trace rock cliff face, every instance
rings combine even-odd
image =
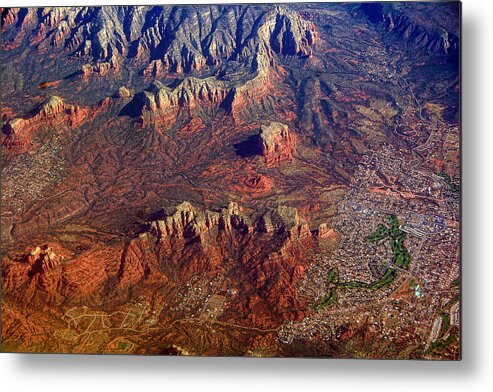
[[[70,127],[75,127],[81,124],[87,114],[87,110],[83,109],[76,105],[66,104],[63,99],[57,96],[52,96],[41,105],[32,117],[24,118],[15,118],[7,122],[2,128],[3,136],[3,145],[8,148],[15,148],[24,149],[31,141],[33,133],[44,124],[56,124],[63,123]]]
[[[204,78],[186,77],[179,84],[169,87],[155,81],[149,89],[135,96],[134,106],[143,108],[140,117],[143,125],[167,122],[181,108],[191,110],[201,105],[211,105],[224,108],[228,112],[234,115],[241,111],[243,107],[254,105],[257,100],[268,93],[272,80],[279,76],[275,65],[274,53],[285,56],[310,57],[316,34],[312,24],[296,17],[294,13],[279,8],[259,17],[260,21],[258,26],[250,27],[251,31],[242,43],[241,39],[231,40],[221,35],[224,42],[218,42],[219,35],[214,37],[210,43],[203,48],[203,52],[198,52],[185,44],[185,49],[181,49],[179,58],[173,44],[168,48],[164,59],[152,60],[142,73],[146,76],[153,77],[165,76],[170,73],[179,75],[196,71],[208,66],[217,67],[227,60],[233,63],[237,62],[240,72],[230,73],[227,69],[216,75]],[[185,32],[175,32],[180,38],[179,42],[192,42],[191,37],[184,38],[180,36]],[[201,29],[206,28],[200,23],[199,36]],[[199,23],[192,19],[189,23]],[[212,31],[208,36],[217,34]],[[152,47],[148,50],[153,51]]]
[[[316,36],[314,25],[297,17],[297,14],[280,7],[268,12],[261,12],[253,7],[231,7],[214,9],[197,8],[197,12],[183,14],[181,11],[172,11],[165,23],[165,15],[156,13],[152,20],[153,26],[147,30],[137,44],[138,57],[148,57],[151,61],[144,71],[144,75],[162,76],[168,73],[180,74],[217,66],[227,61],[237,61],[251,65],[256,55],[265,51],[268,56],[272,52],[293,56],[309,56]]]
[[[50,246],[37,247],[30,252],[13,259],[5,258],[2,263],[4,294],[20,298],[25,303],[53,302],[67,300],[75,301],[87,298],[112,281],[118,282],[110,290],[115,295],[143,284],[165,284],[172,278],[185,282],[196,274],[211,278],[220,273],[226,275],[231,287],[237,287],[249,295],[237,300],[242,312],[255,325],[266,327],[285,319],[298,320],[306,314],[297,295],[296,284],[303,277],[308,250],[316,246],[319,238],[323,240],[322,232],[317,228],[310,230],[309,225],[299,216],[296,208],[281,206],[261,214],[246,210],[232,201],[226,207],[211,211],[183,201],[170,216],[158,211],[162,217],[147,224],[141,234],[123,243],[117,243],[107,250],[93,250],[64,258],[56,255]],[[103,257],[96,268],[98,256]],[[253,313],[253,303],[258,310]],[[231,268],[238,271],[232,275]]]
[[[278,6],[274,21],[274,16],[270,16],[266,24],[268,29],[269,41],[273,50],[277,53],[285,55],[307,57],[311,57],[312,53],[311,47],[315,42],[317,34],[313,24],[300,18],[295,14],[291,12],[287,12]],[[275,28],[271,29],[273,24]]]
[[[210,7],[110,7],[94,8],[74,7],[41,9],[37,13],[30,9],[27,15],[20,9],[8,9],[2,14],[5,49],[13,50],[27,39],[36,52],[68,56],[71,62],[84,63],[73,75],[87,82],[92,78],[115,78],[123,69],[130,68],[147,78],[180,77],[181,83],[163,84],[156,80],[150,88],[137,94],[132,105],[137,107],[139,121],[143,126],[171,124],[181,108],[191,112],[202,105],[223,109],[234,115],[254,104],[269,92],[273,80],[278,78],[283,71],[277,64],[283,58],[310,58],[317,34],[314,24],[299,17],[297,13],[280,6],[267,10],[258,6]]]
[[[154,281],[162,284],[166,282],[166,277],[160,274],[159,261],[152,249],[145,235],[142,235],[129,241],[125,244],[121,253],[119,269],[116,275],[118,283],[118,287],[122,289],[132,287],[144,281]]]
[[[46,245],[37,247],[14,262],[7,262],[5,259],[2,265],[3,287],[4,293],[8,292],[22,299],[22,303],[30,303],[35,297],[40,298],[47,302],[55,302],[62,299],[61,291],[62,289],[62,258],[56,254],[51,247]]]
[[[296,148],[296,139],[295,134],[291,133],[287,125],[273,121],[270,125],[261,127],[261,132],[259,136],[259,148],[266,164],[268,166],[272,165],[284,160],[292,161]]]
[[[265,75],[257,74],[254,78],[239,86],[229,81],[219,80],[214,77],[203,79],[192,77],[185,78],[176,87],[169,87],[157,81],[153,82],[149,89],[137,94],[128,107],[135,107],[137,116],[143,125],[170,123],[170,118],[175,117],[180,110],[192,111],[202,109],[207,106],[211,107],[222,108],[228,113],[235,115],[240,109],[244,101],[251,100],[255,96],[259,97],[265,94],[269,85],[269,81]]]
[[[170,74],[179,75],[213,68],[228,61],[238,61],[251,66],[257,53],[265,51],[290,56],[311,56],[311,48],[317,35],[313,24],[300,18],[296,13],[279,6],[267,12],[262,7],[232,6],[228,7],[202,6],[185,8],[176,6],[160,7],[103,7],[91,8],[83,7],[45,8],[36,12],[33,8],[26,13],[20,8],[6,9],[2,15],[2,31],[9,37],[20,31],[25,35],[30,34],[30,43],[45,51],[49,50],[64,51],[89,61],[79,70],[85,78],[93,75],[104,76],[109,72],[119,72],[125,61],[131,61],[142,66],[144,76],[159,77]],[[13,48],[21,44],[25,36],[20,36],[4,44],[5,48]]]
[[[217,235],[220,231],[227,233],[235,230],[245,234],[250,233],[287,234],[290,239],[299,239],[311,233],[307,224],[302,222],[298,215],[297,209],[292,207],[280,206],[259,216],[246,213],[237,203],[231,202],[224,208],[217,211],[210,211],[197,208],[188,202],[184,202],[176,208],[176,213],[150,223],[150,232],[160,239],[184,239],[201,240],[202,236],[212,231]]]
[[[218,273],[226,273],[232,287],[239,287],[247,295],[241,298],[238,305],[251,321],[267,327],[274,320],[286,319],[297,320],[306,314],[297,295],[296,284],[303,275],[308,251],[317,245],[319,229],[310,230],[309,225],[299,216],[296,208],[283,206],[261,213],[246,210],[234,202],[230,202],[227,207],[214,211],[198,208],[185,201],[177,207],[174,213],[149,223],[149,233],[157,239],[155,249],[161,260],[168,260],[161,267],[170,274],[178,272],[179,276],[188,279],[198,272],[206,276],[213,276]],[[242,273],[232,274],[227,272],[234,264]],[[175,250],[188,248],[193,249],[195,256]],[[269,314],[271,321],[259,321],[264,317],[253,313]],[[252,307],[254,303],[257,308],[257,313]]]
[[[427,20],[415,18],[405,13],[406,7],[404,4],[396,9],[385,4],[373,3],[359,6],[359,11],[372,23],[376,23],[381,24],[388,33],[399,38],[400,42],[404,42],[409,46],[428,53],[439,54],[446,54],[450,52],[454,52],[458,50],[459,41],[458,36],[455,31],[447,27],[443,20],[435,19],[433,14],[428,16]]]
[[[122,98],[124,99],[132,97],[132,91],[127,88],[128,87],[123,86],[119,88],[116,94],[115,93],[116,98]]]

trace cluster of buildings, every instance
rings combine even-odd
[[[370,317],[376,321],[379,337],[390,342],[415,339],[418,344],[426,345],[430,335],[437,334],[437,313],[443,311],[444,306],[459,290],[450,286],[459,275],[460,248],[457,192],[448,192],[449,185],[443,179],[431,172],[409,165],[410,157],[401,152],[387,147],[378,152],[364,157],[357,169],[350,187],[331,225],[341,237],[340,245],[333,253],[316,255],[299,290],[301,296],[311,303],[319,303],[328,290],[327,277],[332,268],[337,268],[339,272],[339,283],[336,287],[338,300],[329,306],[320,308],[309,317],[298,323],[287,324],[279,332],[279,342],[287,343],[296,339],[308,339],[317,334],[328,340],[332,339],[343,325],[358,326]],[[381,225],[388,227],[390,215],[397,216],[399,229],[406,233],[404,243],[411,256],[411,262],[408,268],[399,268],[393,264],[393,253],[388,240],[368,241],[368,237]],[[365,287],[350,287],[342,283],[359,282],[370,284],[376,281],[390,268],[396,271],[394,280],[376,290]],[[457,326],[459,315],[459,303],[450,312],[450,317]],[[428,190],[432,187],[439,192],[432,193]]]

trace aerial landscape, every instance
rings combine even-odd
[[[369,3],[324,3],[8,8],[1,9],[0,94],[0,126],[2,130],[1,205],[1,352],[453,360],[461,359],[460,84],[460,2],[373,2]]]

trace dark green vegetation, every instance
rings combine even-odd
[[[376,230],[371,234],[367,237],[367,240],[371,242],[378,242],[388,237],[389,233],[389,229],[383,224],[379,224]]]
[[[458,293],[447,303],[446,307],[448,307],[452,306],[458,302],[460,298],[460,293]],[[459,278],[457,278],[453,280],[450,285],[450,288],[460,288],[460,282]]]
[[[403,269],[408,269],[411,260],[411,256],[404,244],[406,237],[406,233],[399,229],[399,222],[396,216],[392,214],[389,217],[389,225],[388,227],[383,224],[379,224],[375,231],[366,238],[369,242],[377,243],[386,239],[390,242],[390,246],[393,253],[392,260],[392,264]],[[376,291],[389,285],[394,281],[397,276],[397,271],[393,268],[387,268],[384,274],[377,280],[371,283],[367,283],[358,281],[339,282],[339,272],[337,268],[334,268],[329,271],[326,282],[329,288],[327,294],[323,297],[321,302],[311,307],[315,310],[337,303],[337,289],[340,287],[351,289],[367,289],[372,291]]]
[[[394,280],[396,276],[396,271],[390,268],[389,268],[382,277],[378,280],[369,285],[368,288],[373,291],[375,291],[386,286],[390,285]]]
[[[327,294],[322,298],[321,302],[317,304],[314,304],[310,307],[314,310],[318,310],[321,308],[332,305],[333,303],[337,302],[337,289],[339,285],[339,271],[337,268],[333,268],[328,273],[326,281],[328,288]]]
[[[452,344],[457,342],[458,338],[457,332],[458,330],[456,326],[451,326],[450,314],[451,312],[451,307],[455,304],[460,300],[460,294],[456,293],[438,312],[439,317],[440,316],[442,320],[442,324],[440,334],[440,338],[433,342],[428,349],[428,354],[435,356],[443,356],[444,351],[452,345]],[[458,277],[450,285],[451,288],[458,288],[460,284]]]
[[[450,327],[450,318],[445,312],[441,311],[439,314],[442,319],[443,324],[442,325],[442,329],[443,331],[447,331]]]
[[[444,350],[457,340],[457,338],[455,334],[448,334],[450,335],[446,338],[438,340],[431,344],[429,350],[428,348],[428,353],[435,355],[438,355]]]
[[[353,289],[359,288],[364,289],[368,289],[372,291],[375,291],[391,284],[397,275],[395,270],[389,267],[381,278],[371,283],[367,283],[358,281],[352,281],[341,283],[339,281],[339,274],[338,269],[335,268],[330,270],[327,279],[327,284],[330,285],[327,294],[323,297],[321,302],[312,306],[313,311],[324,307],[329,306],[337,302],[337,290],[339,287]]]
[[[461,279],[457,278],[453,280],[450,285],[451,288],[458,287],[460,287],[460,280]]]
[[[334,283],[336,284],[339,283],[339,272],[337,268],[334,268],[330,270],[328,275],[327,278],[327,284]]]
[[[320,303],[313,306],[312,307],[315,311],[323,307],[329,306],[336,302],[337,302],[337,287],[333,287],[329,289],[327,294],[323,297],[321,302]]]
[[[459,192],[461,187],[453,182],[451,176],[444,172],[440,172],[436,174],[438,176],[444,180],[445,182],[453,192]]]
[[[396,271],[389,267],[381,278],[371,283],[367,283],[356,281],[347,282],[340,286],[352,289],[357,288],[363,288],[368,289],[372,291],[375,291],[391,284],[394,280],[396,276]]]
[[[459,294],[457,294],[449,301],[448,305],[451,306],[452,306],[459,301],[460,297],[459,298]]]
[[[406,233],[400,230],[398,220],[396,216],[392,214],[389,217],[389,222],[390,226],[387,227],[381,223],[374,232],[367,237],[368,242],[376,243],[388,238],[390,242],[390,244],[393,254],[393,264],[400,268],[408,269],[411,260],[411,256],[404,244]]]

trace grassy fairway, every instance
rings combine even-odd
[[[377,243],[384,240],[388,240],[393,253],[392,260],[392,264],[403,269],[408,269],[411,261],[411,255],[405,246],[404,242],[407,234],[400,229],[400,225],[396,215],[389,215],[389,225],[388,227],[383,224],[379,224],[374,232],[365,238],[368,242]],[[388,268],[382,276],[377,280],[371,283],[367,283],[358,281],[339,282],[339,272],[337,268],[333,268],[328,273],[326,282],[329,288],[327,294],[323,297],[321,302],[311,307],[315,310],[331,305],[337,302],[337,288],[342,287],[352,289],[367,289],[373,291],[378,290],[391,284],[395,279],[397,275],[396,269],[392,268]]]

